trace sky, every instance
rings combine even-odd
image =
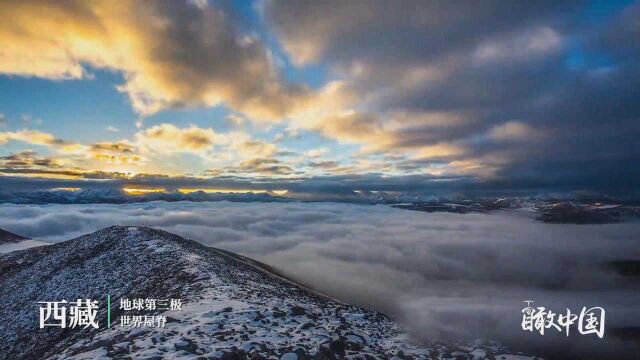
[[[47,1],[0,2],[0,188],[6,190],[91,187],[109,185],[151,190],[204,189],[214,191],[257,189],[276,190],[307,189],[326,192],[359,190],[424,191],[443,189],[544,189],[614,191],[634,191],[640,181],[640,3],[631,1],[544,1],[533,3],[494,1],[427,2],[421,1],[335,1],[307,2],[268,0],[242,1]]]

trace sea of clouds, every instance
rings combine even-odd
[[[112,205],[0,205],[0,228],[39,240],[58,242],[114,224],[150,226],[163,229],[203,243],[249,256],[273,266],[294,279],[342,300],[385,312],[405,324],[416,339],[446,339],[479,338],[497,339],[533,351],[554,349],[565,354],[610,354],[631,349],[629,341],[620,346],[616,328],[640,327],[640,288],[636,280],[620,276],[607,265],[610,261],[640,259],[640,222],[600,225],[566,225],[542,223],[534,220],[534,214],[525,210],[501,211],[484,214],[423,213],[392,208],[388,206],[323,203],[239,203],[221,202],[199,203],[180,202],[176,203],[153,202],[140,204]],[[580,311],[582,307],[603,306],[606,310],[606,331],[604,340],[591,336],[572,335],[568,338],[551,329],[543,336],[522,331],[520,325],[523,300],[531,300],[556,312]]]

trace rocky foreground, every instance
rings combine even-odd
[[[498,345],[484,344],[456,344],[444,343],[421,345],[413,344],[402,327],[382,314],[342,303],[294,283],[270,271],[268,267],[246,258],[211,248],[166,232],[142,227],[113,226],[69,241],[0,255],[0,359],[163,359],[172,358],[215,359],[439,359],[531,359],[521,355],[510,354]],[[100,327],[83,329],[38,328],[38,301],[55,301],[87,298],[101,301],[98,316]],[[182,311],[149,311],[148,314],[167,315],[166,327],[122,327],[118,320],[123,311],[119,307],[119,298],[179,298],[183,301]],[[105,299],[108,293],[112,300],[111,328],[107,328]]]

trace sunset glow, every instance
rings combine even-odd
[[[585,188],[604,187],[612,179],[637,179],[635,171],[615,164],[637,158],[637,103],[629,91],[638,87],[638,47],[626,47],[636,40],[637,4],[550,5],[545,9],[511,6],[480,10],[470,25],[458,3],[440,7],[427,3],[395,8],[390,16],[381,4],[322,2],[318,5],[272,0],[258,0],[226,6],[210,1],[52,1],[1,2],[0,40],[3,45],[0,67],[0,172],[4,178],[43,178],[42,187],[86,188],[110,183],[131,193],[177,189],[184,191],[259,193],[272,189],[329,192],[358,189],[396,191],[443,188],[440,184],[458,184],[452,190],[482,187],[500,188],[565,187],[576,182]],[[602,153],[590,171],[581,158],[586,150],[597,149]],[[547,174],[566,173],[562,180],[548,180]],[[318,18],[317,13],[341,14],[340,18]],[[512,12],[532,21],[497,20],[518,18]],[[455,28],[456,37],[446,37]]]

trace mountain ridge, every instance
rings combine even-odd
[[[164,231],[136,226],[113,226],[54,245],[17,251],[0,256],[0,321],[4,325],[0,332],[0,348],[5,354],[4,359],[43,359],[136,358],[159,359],[170,355],[174,358],[249,359],[279,358],[296,359],[442,358],[456,353],[493,358],[508,351],[496,344],[432,344],[423,347],[412,343],[404,328],[382,314],[342,303],[262,268],[255,260],[215,249]],[[106,310],[102,305],[99,310],[100,329],[38,329],[37,302],[86,298],[103,301],[107,293],[116,305],[121,298],[181,298],[185,304],[184,311],[168,314],[166,328],[125,328],[118,325],[118,316],[124,313],[122,309],[112,309],[112,329],[105,328]]]

